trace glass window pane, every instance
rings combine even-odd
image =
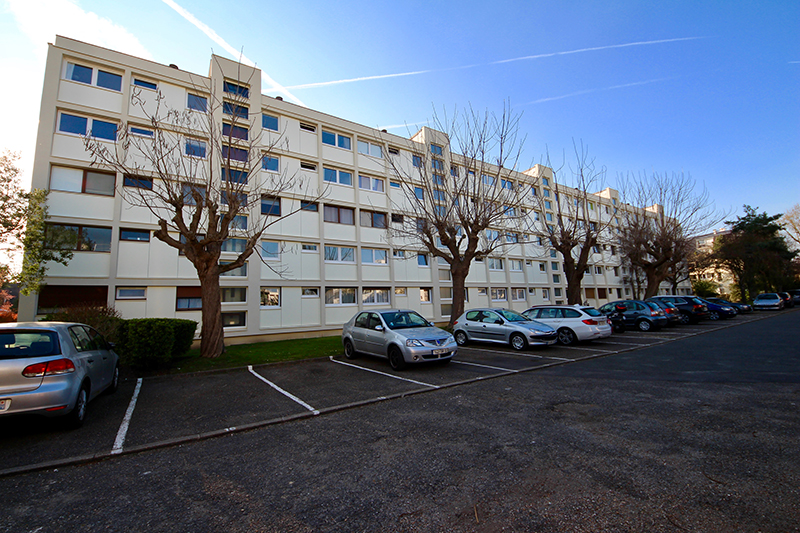
[[[356,292],[355,288],[342,288],[341,291],[341,303],[345,304],[350,303],[356,303],[356,296],[355,292]]]
[[[322,140],[323,144],[329,144],[327,145],[335,146],[336,142],[336,137],[335,133],[327,132],[323,130],[322,133]]]
[[[325,246],[324,253],[324,261],[338,261],[338,247],[329,246]]]
[[[207,99],[201,96],[192,94],[188,94],[187,107],[190,109],[206,112],[207,110]]]
[[[278,117],[266,114],[262,114],[262,128],[274,131],[279,131],[279,126]]]
[[[84,227],[81,236],[81,250],[99,252],[110,252],[111,246],[111,236],[112,232],[110,228],[88,227]]]
[[[279,159],[276,157],[264,156],[262,163],[262,167],[266,170],[274,172],[279,172]]]
[[[86,176],[85,193],[96,194],[110,196],[114,196],[115,182],[116,176],[112,174],[100,173],[87,171]]]
[[[116,140],[116,133],[117,125],[114,123],[107,122],[94,119],[92,122],[92,128],[91,135],[94,137],[109,140]]]
[[[54,166],[51,168],[51,175],[50,186],[51,190],[56,190],[72,192],[82,192],[83,174],[83,170]]]
[[[121,91],[122,79],[120,75],[98,70],[97,86],[109,89],[116,91]]]
[[[64,132],[85,135],[87,130],[88,120],[86,117],[81,117],[62,113],[60,119],[59,131]]]
[[[275,260],[280,258],[279,242],[263,241],[262,244],[262,258],[269,260]]]
[[[371,178],[367,177],[368,176],[359,175],[359,187],[362,189],[370,190],[371,184]]]
[[[347,172],[339,171],[339,183],[345,185],[352,185],[352,174],[351,174]]]
[[[370,147],[370,155],[377,157],[382,158],[382,147],[379,145],[371,144]]]
[[[373,227],[378,228],[386,228],[386,215],[382,213],[373,213]]]
[[[280,288],[269,288],[261,287],[261,294],[260,305],[263,307],[280,307]]]
[[[353,248],[342,247],[340,250],[341,254],[341,261],[346,262],[355,262],[354,253],[355,249]]]
[[[347,208],[339,208],[339,222],[343,224],[354,225],[354,210]]]
[[[338,145],[340,148],[351,149],[351,139],[348,137],[340,135],[338,135]]]
[[[221,302],[246,302],[246,288],[221,288]]]
[[[361,140],[360,140],[358,142],[358,149],[359,153],[365,154],[369,154],[369,143]]]
[[[337,171],[333,169],[325,168],[324,169],[324,180],[330,182],[334,182],[334,184],[337,180]]]
[[[338,208],[334,206],[330,206],[326,205],[324,208],[324,221],[329,222],[338,223]]]
[[[362,263],[373,263],[373,250],[364,248],[363,250],[362,248]]]
[[[384,181],[381,179],[373,179],[372,182],[372,190],[375,191],[380,192],[384,192]]]
[[[120,229],[120,240],[131,241],[149,242],[150,238],[150,232],[147,230]]]
[[[92,68],[87,67],[70,63],[68,63],[66,77],[70,80],[88,84],[91,84],[92,78]]]
[[[139,79],[134,79],[133,85],[153,90],[157,90],[157,85],[158,84],[147,81]]]
[[[368,211],[362,211],[364,210],[360,211],[360,225],[363,227],[371,227],[372,225],[372,213]]]

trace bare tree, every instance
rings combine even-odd
[[[293,209],[286,210],[280,199],[283,194],[312,202],[322,197],[318,185],[286,172],[261,172],[262,169],[274,170],[272,152],[285,140],[279,137],[267,144],[262,143],[255,121],[258,114],[250,114],[248,106],[249,80],[239,77],[237,83],[227,83],[224,92],[198,84],[193,109],[172,109],[167,107],[161,94],[147,101],[137,89],[132,93],[132,104],[146,116],[147,127],[121,123],[113,147],[90,136],[85,137],[85,146],[92,156],[92,164],[115,170],[124,175],[129,187],[121,187],[121,194],[129,204],[148,209],[157,220],[158,229],[153,232],[154,237],[179,250],[195,266],[202,292],[201,356],[218,357],[224,350],[224,335],[221,315],[220,274],[243,267],[254,252],[267,228],[299,210],[302,204],[296,202]],[[225,250],[239,253],[232,262],[220,262],[220,256],[226,243],[234,245]]]
[[[800,249],[800,203],[793,206],[782,215],[780,222],[783,226],[783,230],[792,242],[795,249]]]
[[[487,258],[507,245],[523,242],[522,233],[525,229],[526,207],[523,201],[527,190],[514,179],[523,141],[517,138],[520,115],[516,114],[506,105],[500,115],[477,112],[471,108],[460,112],[456,111],[450,119],[435,114],[432,121],[436,131],[426,129],[430,138],[411,140],[425,140],[406,162],[401,156],[389,157],[390,173],[404,192],[402,199],[394,202],[394,211],[402,217],[390,225],[390,235],[397,245],[443,260],[449,265],[453,284],[453,305],[451,313],[451,324],[464,312],[465,282],[473,261]]]
[[[641,270],[647,282],[644,298],[656,295],[661,282],[668,279],[672,270],[689,259],[694,249],[692,236],[701,234],[725,218],[726,214],[718,212],[714,207],[706,189],[696,193],[694,180],[687,174],[662,174],[654,173],[649,177],[643,173],[636,176],[631,175],[623,179],[626,208],[621,211],[623,220],[619,241],[622,252],[632,266]]]
[[[568,305],[582,303],[581,286],[583,277],[594,253],[600,253],[602,248],[617,243],[609,230],[614,217],[610,209],[606,217],[597,195],[592,192],[603,190],[606,168],[597,166],[594,159],[589,157],[588,150],[583,144],[579,145],[573,144],[575,160],[573,164],[563,164],[558,168],[553,168],[547,154],[546,167],[552,169],[552,176],[539,176],[538,183],[534,187],[534,202],[536,209],[532,222],[534,233],[547,239],[551,247],[563,256]]]

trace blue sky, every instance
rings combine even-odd
[[[598,164],[607,167],[606,184],[613,187],[623,173],[686,172],[707,189],[719,208],[738,211],[745,202],[773,214],[784,211],[800,200],[800,2],[676,1],[663,2],[619,1],[370,2],[252,1],[221,3],[202,0],[141,0],[137,2],[0,0],[0,66],[9,82],[0,87],[0,147],[23,152],[23,169],[30,174],[47,44],[59,34],[206,74],[211,52],[227,56],[240,49],[283,89],[264,90],[333,115],[405,136],[427,122],[435,109],[472,107],[500,111],[506,99],[522,116],[520,131],[526,138],[521,170],[543,161],[547,150],[556,162],[571,151],[573,140],[584,143]]]

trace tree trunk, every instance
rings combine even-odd
[[[645,272],[647,283],[643,300],[657,295],[660,284],[662,280],[660,279],[655,268],[647,268]]]
[[[198,272],[201,285],[202,309],[201,342],[201,356],[207,358],[218,358],[224,351],[224,334],[221,313],[221,301],[218,269],[212,267],[203,272]]]
[[[452,326],[456,320],[464,313],[465,307],[465,281],[469,271],[469,267],[461,265],[451,265],[451,275],[453,286],[453,301],[449,324]]]

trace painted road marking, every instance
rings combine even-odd
[[[439,388],[439,386],[421,382],[410,379],[371,369],[363,367],[357,365],[336,360],[330,355],[330,360],[335,363],[378,374],[392,378],[409,382],[437,389]]]
[[[504,371],[515,373],[519,372],[519,370],[508,369],[504,368],[487,365],[457,360],[452,360],[451,363],[481,367],[495,370]]]
[[[124,443],[132,416],[136,405],[142,382],[142,378],[138,378],[136,386],[132,397],[125,415],[118,431],[113,447],[112,446],[111,454],[118,454],[122,452]]]
[[[252,365],[248,365],[248,369],[250,373],[282,394],[291,399],[313,413],[314,415],[318,415],[319,411],[297,397],[279,387],[256,372],[253,369]]]

